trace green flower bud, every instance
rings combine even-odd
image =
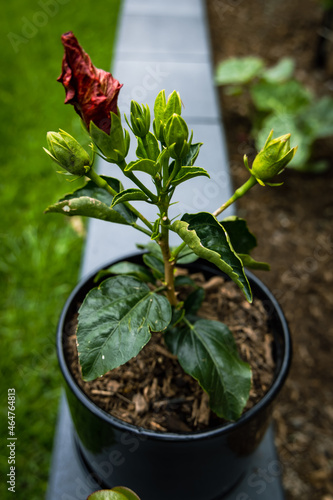
[[[66,131],[59,130],[59,133],[55,132],[47,132],[47,141],[49,149],[43,148],[45,151],[56,163],[69,172],[74,175],[81,176],[85,175],[90,170],[92,162],[89,155],[81,145],[71,136]]]
[[[173,114],[175,113],[179,115],[181,114],[181,110],[182,104],[179,93],[174,91],[169,95],[167,101],[166,99],[164,90],[159,92],[159,93],[155,101],[154,108],[154,117],[153,126],[155,135],[158,140],[165,143],[165,136],[164,131],[166,124]]]
[[[250,172],[257,180],[259,184],[263,185],[276,175],[281,173],[294,156],[297,150],[297,146],[293,148],[290,148],[290,134],[283,135],[273,140],[272,141],[273,131],[272,129],[267,139],[263,149],[258,153],[253,162],[252,168]]]
[[[187,125],[184,119],[178,114],[174,113],[169,119],[165,127],[164,132],[165,142],[169,150],[171,157],[178,159],[183,157],[187,155],[189,151],[189,145],[187,141],[189,133]]]
[[[144,106],[142,103],[141,107],[136,101],[131,101],[131,115],[130,113],[131,127],[126,118],[127,122],[133,132],[135,136],[142,138],[148,134],[150,126],[150,111],[148,105]]]

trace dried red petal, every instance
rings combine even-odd
[[[89,55],[85,53],[72,32],[69,32],[62,35],[61,39],[65,50],[62,62],[62,73],[58,79],[64,86],[66,93],[65,104],[72,104],[77,112],[80,116],[88,129],[91,120],[98,127],[108,134],[110,133],[111,122],[110,111],[117,113],[117,102],[119,90],[122,86],[111,74],[95,67],[92,63]]]

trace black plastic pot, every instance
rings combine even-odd
[[[239,482],[247,471],[253,453],[260,443],[271,420],[272,405],[282,387],[288,372],[291,360],[291,344],[289,330],[283,314],[277,302],[268,289],[252,273],[247,273],[250,281],[254,296],[262,300],[268,312],[270,326],[275,338],[274,353],[276,364],[276,372],[273,384],[261,401],[247,412],[236,422],[206,431],[187,434],[157,432],[135,427],[108,414],[94,404],[77,385],[66,363],[63,348],[68,323],[78,304],[93,285],[94,273],[75,288],[65,305],[60,319],[57,336],[57,347],[60,366],[66,382],[66,392],[70,410],[75,429],[78,451],[87,470],[98,480],[102,487],[112,487],[118,485],[124,485],[134,490],[144,500],[185,500],[219,500]],[[192,271],[203,271],[207,277],[222,274],[219,270],[203,261],[199,260],[188,266]],[[142,261],[139,254],[125,258],[135,262]]]

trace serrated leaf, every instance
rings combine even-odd
[[[121,274],[130,275],[135,277],[144,282],[150,282],[154,283],[155,280],[151,272],[144,266],[132,262],[126,261],[122,261],[111,266],[106,269],[101,271],[96,275],[95,282],[99,281],[102,278],[111,274],[117,275]]]
[[[225,324],[212,320],[198,319],[190,328],[187,324],[184,328],[169,329],[165,335],[165,340],[172,353],[178,356],[178,360],[185,372],[189,374],[198,381],[200,385],[209,395],[211,409],[220,417],[230,420],[237,420],[241,414],[247,402],[251,385],[251,370],[248,364],[242,361],[238,354],[237,347],[232,334]]]
[[[295,80],[290,80],[279,84],[262,81],[252,86],[250,90],[251,96],[257,109],[261,111],[270,111],[282,113],[283,112],[291,114],[298,111],[311,102],[312,95],[302,84]]]
[[[87,295],[79,311],[79,317],[77,333],[79,358],[82,369],[82,375],[85,380],[92,380],[125,363],[138,354],[151,338],[151,331],[163,331],[171,321],[171,307],[166,297],[155,293],[144,283],[131,276],[119,276],[106,279],[98,288],[92,289]]]
[[[94,182],[90,180],[82,187],[67,195],[56,203],[47,208],[45,212],[60,213],[70,216],[78,215],[91,217],[103,220],[127,225],[131,225],[136,222],[137,218],[129,208],[121,204],[118,205],[114,208],[110,208],[113,198],[106,190],[97,186]],[[110,177],[100,176],[116,191],[122,190],[122,186],[119,180]]]
[[[137,171],[141,171],[146,173],[152,176],[155,176],[159,169],[155,162],[155,161],[148,159],[141,159],[139,160],[130,162],[126,167],[124,171],[126,172]]]
[[[180,236],[193,251],[197,255],[211,262],[224,272],[240,287],[248,301],[252,302],[252,295],[249,283],[245,274],[242,262],[237,255],[232,246],[228,235],[222,226],[212,214],[204,212],[196,214],[185,214],[181,221],[175,221],[172,225],[172,229]]]
[[[117,205],[117,204],[122,203],[129,201],[148,201],[149,199],[147,195],[144,192],[137,188],[130,188],[125,190],[124,190],[119,193],[115,196],[114,197],[112,201],[111,208],[112,208]]]
[[[171,184],[175,186],[176,186],[192,178],[199,176],[203,176],[210,177],[207,171],[204,169],[200,167],[186,166],[182,166],[180,170],[176,176],[172,181]]]
[[[248,229],[246,220],[235,216],[230,216],[230,217],[223,219],[221,223],[227,232],[231,242],[233,248],[237,253],[248,254],[252,251],[251,250],[257,246],[257,241],[254,235]]]
[[[220,63],[217,68],[216,73],[215,80],[218,85],[235,85],[248,83],[255,77],[259,75],[264,65],[263,61],[261,58],[253,56],[250,56],[241,58],[240,57],[230,58]]]
[[[146,135],[146,145],[145,147],[141,138],[138,138],[138,146],[136,152],[137,157],[143,159],[150,159],[154,161],[156,161],[160,154],[160,151],[156,137],[150,132]]]

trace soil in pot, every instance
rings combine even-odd
[[[167,349],[163,340],[163,334],[153,334],[152,339],[138,355],[124,365],[93,381],[87,383],[82,380],[76,345],[76,317],[71,326],[71,334],[66,337],[65,353],[71,370],[78,384],[86,394],[96,405],[119,419],[134,425],[155,431],[179,432],[183,433],[203,430],[221,425],[224,421],[216,416],[209,408],[207,395],[193,378],[184,373],[177,360]],[[251,365],[253,373],[250,398],[244,411],[248,410],[261,399],[273,382],[275,365],[272,352],[273,337],[268,328],[266,311],[260,299],[254,299],[253,304],[249,304],[234,283],[226,280],[221,276],[215,276],[206,282],[203,274],[198,273],[190,276],[199,284],[205,288],[206,296],[199,313],[201,317],[221,321],[227,324],[233,333],[242,359]],[[183,300],[189,291],[189,287],[182,287],[180,299]],[[185,273],[188,271],[183,269],[178,272]]]

